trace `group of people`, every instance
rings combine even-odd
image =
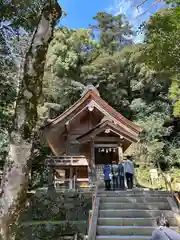
[[[111,190],[112,187],[113,189],[114,190],[118,189],[122,189],[122,190],[126,188],[131,189],[133,188],[134,170],[134,164],[133,164],[131,156],[127,156],[127,160],[123,160],[122,162],[117,163],[116,161],[112,161],[112,165],[107,164],[105,165],[104,166],[104,176],[105,186],[106,190]]]

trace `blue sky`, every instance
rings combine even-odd
[[[142,0],[59,0],[59,2],[62,7],[67,14],[67,16],[62,19],[61,22],[62,25],[65,25],[70,28],[86,28],[93,23],[93,16],[95,16],[97,12],[104,11],[111,13],[115,15],[120,13],[124,13],[127,17],[131,24],[133,25],[134,29],[137,29],[140,24],[144,21],[148,19],[150,15],[157,11],[163,5],[159,4],[153,5],[156,0],[149,0],[142,6],[138,10],[135,6]],[[136,42],[142,41],[144,35],[138,35],[135,39]]]

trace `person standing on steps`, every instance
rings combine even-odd
[[[167,219],[165,218],[163,214],[159,215],[161,216],[158,216],[156,220],[157,224],[158,227],[152,232],[152,236],[150,240],[180,240],[180,234],[179,234],[175,231],[169,228],[169,223]]]
[[[123,161],[119,163],[118,168],[119,183],[119,187],[121,190],[125,189],[125,172],[124,165],[124,161]]]
[[[118,172],[118,168],[119,170],[118,165],[116,162],[117,161],[112,161],[111,173],[112,173],[113,188],[113,190],[118,189],[118,174],[119,176]]]
[[[133,164],[131,156],[127,156],[127,159],[125,163],[125,173],[127,184],[128,189],[132,189],[133,187],[134,170],[134,164]]]
[[[111,178],[110,177],[111,173],[111,169],[110,165],[106,164],[108,165],[104,165],[104,169],[103,173],[104,171],[104,176],[105,188],[106,190],[110,190],[111,188]]]

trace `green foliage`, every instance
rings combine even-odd
[[[180,48],[179,44],[180,34],[180,7],[177,8],[162,10],[152,16],[146,25],[146,54],[147,59],[152,66],[156,69],[165,71],[165,70],[177,73],[179,71],[180,61]]]
[[[173,112],[176,117],[180,115],[180,79],[179,81],[176,77],[176,79],[172,79],[172,83],[171,85],[169,97],[171,98],[174,103],[174,107]]]
[[[3,132],[3,134],[1,131],[0,136],[0,170],[4,168],[3,167],[4,161],[8,153],[9,149],[8,142],[9,144],[8,138],[8,134],[7,132]]]
[[[12,81],[12,80],[11,76],[4,76],[5,73],[8,74],[4,69],[0,69],[5,72],[2,73],[4,74],[0,74],[0,125],[1,131],[5,128],[10,127],[10,124],[9,126],[12,117],[12,113],[13,103],[15,99],[16,93],[14,84]]]
[[[172,99],[174,103],[174,116],[180,116],[180,107],[179,92],[180,90],[179,85],[180,79],[179,75],[180,57],[180,47],[179,43],[180,35],[180,10],[179,1],[170,1],[170,3],[175,4],[175,7],[163,10],[160,11],[152,16],[145,26],[145,43],[146,43],[144,48],[145,52],[145,61],[152,67],[158,71],[169,72],[172,76],[172,85],[170,91],[170,99]],[[176,80],[175,82],[174,77]]]
[[[95,53],[94,49],[99,46],[97,46],[97,42],[91,38],[92,34],[91,30],[82,29],[74,30],[64,27],[58,29],[55,33],[48,52],[47,60],[47,66],[53,70],[56,74],[56,76],[61,77],[69,77],[75,80],[79,78],[79,73],[83,64],[87,63],[93,59]]]
[[[0,156],[1,168],[6,158],[8,147],[8,130],[11,128],[14,111],[16,97],[16,93],[18,89],[18,83],[22,73],[23,67],[24,57],[28,46],[29,40],[29,36],[34,30],[34,28],[37,24],[38,17],[41,12],[43,6],[44,0],[40,1],[28,0],[23,1],[21,0],[10,1],[6,0],[2,0],[0,10]]]
[[[180,0],[165,0],[165,2],[173,7],[180,6]]]
[[[32,157],[31,181],[29,184],[29,189],[34,189],[42,187],[48,183],[47,181],[48,169],[45,161],[48,155],[52,155],[51,154],[49,147],[45,144],[42,144],[40,141],[41,138],[38,138],[33,156]]]
[[[150,177],[150,173],[149,171],[151,167],[143,166],[141,166],[135,169],[136,174],[137,184],[142,187],[149,188],[158,189],[162,189],[166,190],[166,185],[164,180],[161,175],[160,173],[159,176],[159,181],[157,181],[152,184],[151,181]],[[169,174],[171,178],[171,184],[174,191],[179,191],[177,183],[179,183],[178,178],[179,180],[179,169],[177,168],[172,168],[166,172],[165,173],[165,174]]]
[[[133,33],[129,24],[124,15],[117,15],[115,16],[111,14],[104,12],[98,12],[95,17],[92,18],[97,21],[97,24],[93,25],[90,26],[94,30],[94,34],[99,36],[99,41],[101,48],[110,53],[112,53],[120,49],[126,44],[131,44],[132,42],[132,35]]]
[[[12,121],[14,103],[16,96],[16,83],[14,79],[13,79],[15,75],[15,66],[12,60],[9,56],[10,55],[9,50],[3,37],[2,36],[1,31],[0,34],[0,169],[4,168],[3,167],[4,162],[8,152],[8,129],[11,127]]]
[[[7,21],[11,22],[10,23],[10,27],[14,29],[19,30],[19,26],[29,31],[33,31],[34,28],[37,24],[37,17],[42,9],[45,2],[45,0],[17,0],[13,1],[3,0],[1,1],[0,18],[2,22]]]

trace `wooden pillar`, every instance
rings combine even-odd
[[[73,178],[73,190],[76,190],[76,175],[74,175]]]
[[[121,142],[118,147],[118,161],[121,162],[123,161],[123,150]]]
[[[73,187],[73,169],[74,168],[70,167],[70,176],[69,185],[69,189],[72,189]]]
[[[95,161],[94,146],[94,141],[95,140],[91,139],[89,153],[90,153],[89,156],[88,172],[88,175],[90,187],[93,187],[95,182],[96,182],[96,176]]]
[[[95,159],[95,154],[94,143],[94,139],[92,139],[91,142],[91,164],[92,176],[94,183],[96,180],[96,176],[97,178],[96,174]]]

